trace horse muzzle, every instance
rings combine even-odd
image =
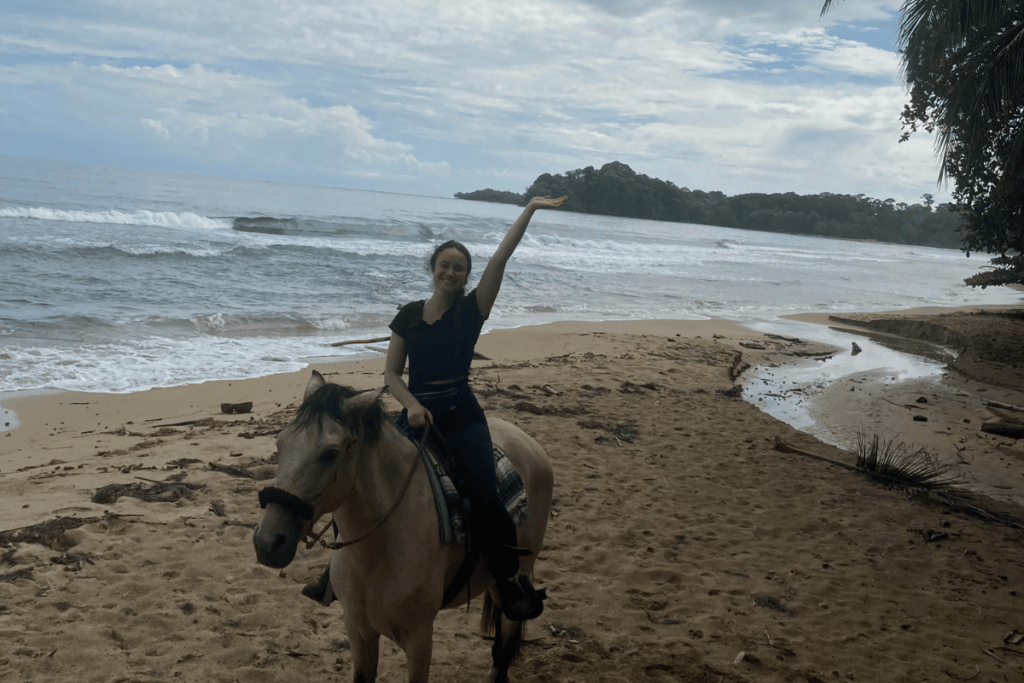
[[[283,568],[289,565],[295,557],[298,545],[307,529],[312,524],[313,506],[280,489],[270,487],[260,492],[260,506],[266,509],[263,518],[254,530],[253,541],[258,563],[273,568]]]
[[[289,565],[295,557],[298,545],[308,524],[306,521],[279,510],[270,509],[254,530],[253,539],[257,560],[260,564],[274,568],[283,568]]]

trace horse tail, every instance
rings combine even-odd
[[[510,665],[516,661],[520,655],[526,627],[526,622],[513,622],[512,633],[506,641],[502,653],[505,662]]]
[[[481,630],[485,636],[493,636],[492,657],[494,669],[497,674],[493,679],[497,681],[507,681],[508,668],[519,658],[525,633],[526,622],[508,622],[511,626],[509,634],[504,633],[502,626],[502,612],[493,601],[490,590],[483,593],[483,608],[481,618]]]
[[[483,607],[481,617],[481,631],[484,636],[490,636],[494,635],[496,625],[501,616],[501,612],[494,603],[489,590],[483,593]]]

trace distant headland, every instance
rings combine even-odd
[[[541,174],[523,194],[491,189],[454,193],[458,199],[525,205],[529,197],[569,195],[565,209],[582,213],[718,226],[763,231],[852,239],[866,239],[892,243],[958,249],[962,246],[959,233],[960,217],[946,204],[935,204],[930,194],[923,195],[921,204],[898,203],[892,199],[880,200],[865,196],[824,193],[813,195],[748,193],[729,197],[718,191],[707,192],[677,186],[671,182],[636,173],[627,165],[616,161],[604,165],[599,170],[589,167],[555,175]]]

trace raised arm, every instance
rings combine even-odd
[[[489,315],[498,294],[504,274],[506,264],[521,240],[535,211],[539,209],[551,209],[561,207],[567,198],[563,196],[555,199],[548,197],[536,197],[532,198],[520,216],[512,226],[489,261],[476,288],[478,305],[485,318]]]

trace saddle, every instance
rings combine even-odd
[[[476,542],[469,530],[469,516],[468,501],[459,494],[457,484],[449,473],[451,467],[446,465],[452,454],[447,445],[432,428],[427,439],[427,448],[420,448],[419,452],[433,492],[438,516],[441,542],[458,542],[464,545],[465,553],[463,562],[446,591],[442,602],[442,608],[451,603],[462,589],[468,586],[469,579],[480,557],[482,545]],[[492,444],[494,463],[499,497],[516,526],[529,514],[529,503],[522,478],[502,448]]]
[[[468,530],[467,509],[455,483],[435,450],[423,452],[424,466],[433,491],[439,522],[439,531],[442,542],[453,542],[466,543]],[[517,526],[529,514],[529,502],[521,476],[503,450],[497,446],[493,446],[493,454],[499,497]]]

